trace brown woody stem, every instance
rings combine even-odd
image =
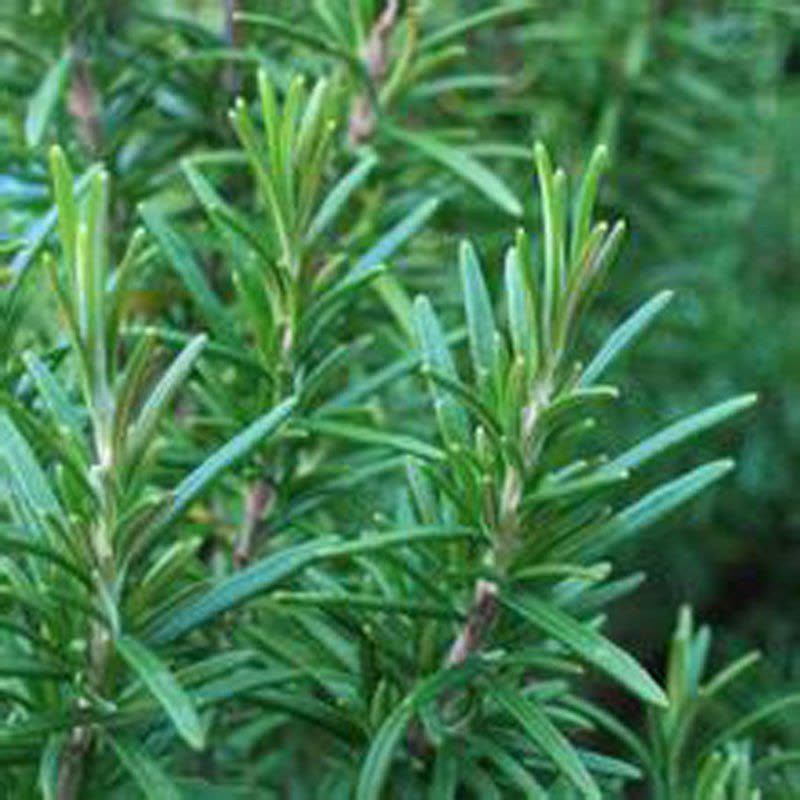
[[[497,601],[498,587],[494,582],[479,579],[476,584],[473,600],[464,626],[452,645],[445,660],[446,666],[457,666],[464,663],[469,656],[480,649],[493,622],[496,617],[498,605]]]
[[[254,538],[260,523],[265,513],[274,501],[275,493],[272,483],[266,479],[259,479],[248,488],[245,503],[245,518],[233,552],[233,558],[234,566],[239,569],[246,565],[252,554]]]

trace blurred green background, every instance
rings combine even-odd
[[[708,450],[736,453],[740,467],[731,480],[637,546],[628,563],[649,573],[638,600],[613,609],[616,632],[657,664],[679,603],[689,601],[735,650],[744,642],[769,649],[781,678],[797,677],[800,553],[800,505],[796,478],[800,464],[800,79],[800,8],[789,0],[544,0],[509,4],[514,12],[466,37],[467,52],[447,75],[427,77],[391,109],[395,120],[412,128],[435,128],[491,164],[529,205],[532,201],[529,145],[539,137],[573,174],[597,142],[607,142],[614,162],[601,197],[605,210],[627,217],[631,232],[622,265],[616,269],[589,330],[596,341],[644,296],[666,287],[677,295],[661,323],[614,376],[628,394],[618,423],[629,441],[663,421],[746,390],[759,392],[758,409],[714,436]],[[225,114],[237,91],[250,92],[255,64],[263,64],[281,83],[293,69],[317,75],[332,70],[330,58],[284,39],[230,24],[231,9],[268,11],[297,26],[307,23],[311,3],[219,0],[85,0],[4,0],[0,16],[0,232],[4,237],[29,236],[49,204],[44,166],[46,142],[31,147],[25,109],[69,41],[92,74],[82,96],[75,77],[55,117],[53,134],[83,168],[99,157],[107,161],[117,187],[115,218],[121,239],[135,221],[137,202],[155,196],[181,206],[177,163],[187,153],[232,146]],[[457,297],[453,241],[465,233],[477,239],[497,279],[508,220],[475,192],[436,170],[409,163],[396,146],[378,142],[384,169],[403,175],[410,194],[389,200],[400,205],[414,203],[423,189],[444,196],[443,208],[404,258],[409,287],[432,284]],[[486,4],[462,0],[419,3],[424,22],[450,24]],[[23,307],[2,315],[1,348],[9,348]],[[377,217],[387,211],[378,190],[374,199]],[[24,250],[7,266],[25,269]],[[438,270],[418,266],[422,252]]]

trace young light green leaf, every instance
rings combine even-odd
[[[323,135],[323,128],[329,121],[328,112],[331,82],[325,78],[319,78],[315,83],[309,97],[297,128],[297,137],[294,151],[296,155],[297,163],[308,163],[314,152],[315,147]]]
[[[57,204],[27,228],[23,236],[26,246],[16,253],[9,266],[11,273],[17,278],[22,275],[32,262],[59,219],[58,202]],[[102,169],[101,165],[93,165],[72,183],[72,190],[76,199],[82,197],[94,176]],[[70,226],[66,233],[72,232],[72,239],[67,241],[74,241],[76,226]],[[69,246],[69,245],[62,241],[62,246]]]
[[[130,435],[128,456],[134,463],[144,452],[150,443],[158,425],[172,400],[185,382],[191,370],[206,344],[208,337],[204,334],[199,334],[190,341],[173,361],[151,392],[142,406]]]
[[[415,149],[454,173],[461,179],[472,186],[501,209],[512,216],[518,217],[522,216],[522,205],[505,183],[493,172],[466,152],[443,142],[428,134],[414,133],[392,127],[387,130],[393,138]]]
[[[462,241],[460,249],[460,268],[470,347],[474,369],[480,383],[484,383],[494,370],[496,332],[491,302],[483,277],[477,254],[469,241]]]
[[[50,169],[58,218],[59,236],[68,274],[72,274],[74,267],[78,220],[77,206],[74,189],[74,179],[67,160],[60,146],[54,145],[50,151]]]
[[[304,430],[317,434],[359,443],[383,447],[419,457],[428,460],[441,461],[444,457],[442,451],[408,435],[388,433],[373,428],[317,418],[303,421],[300,425]]]
[[[351,271],[351,275],[358,275],[383,262],[393,254],[426,223],[439,207],[439,199],[431,198],[417,207],[379,239],[356,263]]]
[[[309,224],[305,238],[307,244],[312,244],[335,220],[353,193],[363,184],[378,162],[377,156],[373,153],[369,153],[338,181],[326,197]],[[376,259],[374,263],[380,263],[387,255],[382,255]]]
[[[48,125],[52,119],[60,102],[67,84],[71,63],[71,53],[67,50],[48,70],[29,102],[25,122],[25,136],[28,146],[32,148],[37,147],[41,142]]]
[[[421,296],[416,299],[414,306],[414,319],[418,343],[423,355],[423,365],[457,381],[458,377],[449,347],[437,317],[427,297]],[[449,445],[466,443],[468,435],[467,417],[463,409],[450,393],[432,384],[431,389],[433,395],[437,417],[443,437]]]
[[[734,461],[727,459],[722,459],[701,466],[653,490],[636,502],[621,511],[610,521],[607,534],[597,533],[595,537],[598,548],[605,552],[629,539],[638,531],[653,524],[674,509],[683,504],[730,472],[734,466]],[[595,548],[589,548],[594,554]]]
[[[608,149],[603,145],[598,145],[593,152],[591,159],[586,169],[573,212],[570,251],[571,268],[578,267],[577,260],[583,248],[590,231],[592,219],[592,212],[598,188],[599,179],[608,162]]]
[[[544,262],[542,294],[542,333],[550,340],[554,333],[553,329],[556,319],[561,291],[561,255],[563,248],[563,232],[559,227],[559,220],[554,173],[548,152],[541,142],[537,142],[534,149],[534,154],[539,182],[541,210],[543,220]]]
[[[270,147],[268,156],[264,156],[263,149],[246,104],[242,98],[237,98],[234,108],[230,113],[230,119],[244,148],[255,175],[266,206],[269,210],[281,247],[285,267],[291,271],[297,267],[294,263],[293,233],[290,227],[290,219],[293,208],[293,198],[285,196],[279,179],[283,172],[280,162],[280,148],[276,145]],[[264,80],[264,71],[259,71],[259,83],[268,137],[276,139],[277,135],[269,121],[277,115],[277,110],[266,101],[267,97],[272,97],[271,91],[263,88],[272,86]],[[273,122],[277,124],[277,117]]]
[[[378,277],[371,286],[381,299],[400,327],[409,342],[413,343],[414,339],[413,312],[413,303],[402,282],[394,274],[386,273]]]
[[[116,650],[161,705],[174,724],[176,729],[182,737],[193,749],[202,750],[205,745],[205,733],[197,712],[188,696],[180,686],[172,674],[156,655],[144,645],[128,635],[116,639]]]
[[[501,707],[519,722],[533,743],[546,755],[580,792],[582,796],[591,800],[601,800],[602,796],[599,788],[569,742],[548,717],[531,695],[526,696],[518,692],[514,692],[499,684],[489,683],[489,693]]]
[[[668,702],[665,693],[653,679],[631,656],[593,629],[582,624],[550,603],[528,596],[523,603],[501,596],[501,602],[518,616],[532,624],[613,678],[647,703],[659,706],[666,706]]]
[[[41,397],[45,405],[58,425],[68,431],[70,435],[74,437],[76,441],[80,441],[82,434],[82,423],[81,418],[75,406],[70,401],[61,385],[44,362],[39,359],[33,351],[27,351],[23,356],[25,364],[39,391]]]
[[[592,384],[623,351],[642,333],[669,302],[674,294],[670,291],[662,291],[642,306],[613,331],[596,355],[583,372],[580,381],[580,385],[585,386]]]
[[[752,406],[757,401],[757,395],[747,394],[718,404],[682,419],[643,441],[614,459],[605,469],[635,469],[670,448],[706,430],[719,424],[728,418]]]
[[[516,247],[511,247],[506,251],[504,269],[504,285],[506,297],[509,331],[515,354],[524,359],[530,368],[535,368],[538,351],[536,336],[536,325],[533,315],[534,311],[528,291],[522,265]]]

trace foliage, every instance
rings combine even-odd
[[[795,13],[776,2],[746,12],[605,0],[590,11],[584,4],[374,2],[245,4],[16,2],[0,18],[6,108],[0,116],[3,285],[0,294],[0,794],[14,798],[145,797],[438,797],[622,798],[632,791],[662,799],[792,797],[797,791],[796,693],[756,682],[751,652],[707,678],[711,634],[682,609],[662,680],[643,664],[661,631],[629,648],[618,635],[641,620],[640,573],[624,573],[632,551],[647,552],[663,573],[680,558],[648,534],[730,472],[734,463],[696,440],[747,411],[756,400],[719,372],[686,388],[680,366],[732,360],[721,332],[716,347],[696,348],[691,313],[671,310],[665,277],[690,290],[675,305],[725,315],[718,287],[761,241],[735,242],[727,234],[762,207],[752,179],[766,121],[787,131],[770,139],[776,165],[788,159],[792,122],[758,109],[769,91],[791,110],[791,94],[772,85]],[[705,283],[685,280],[699,218],[720,227],[707,249],[721,265]],[[599,219],[630,218],[635,258],[655,264],[635,277],[624,254],[625,222]],[[653,378],[648,359],[629,357],[639,341],[670,368]],[[747,442],[744,491],[761,495],[751,447]],[[777,231],[796,194],[786,191],[769,210]],[[537,136],[552,140],[567,166],[556,167]],[[720,42],[724,33],[745,44],[735,60]],[[760,60],[744,91],[738,81],[751,56]],[[697,170],[682,170],[687,147],[696,153]],[[612,375],[635,396],[623,405]],[[609,269],[623,259],[624,286]]]

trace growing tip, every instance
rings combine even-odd
[[[734,469],[736,465],[736,460],[729,458],[721,459],[715,463],[717,475],[721,476],[725,475],[730,472]]]
[[[596,170],[602,169],[608,164],[609,158],[609,151],[607,146],[605,143],[601,143],[596,146],[592,155],[591,161]]]

